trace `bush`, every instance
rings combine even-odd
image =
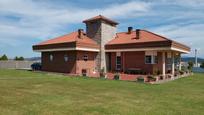
[[[140,82],[144,82],[144,78],[142,77],[140,77],[136,79],[138,80],[136,81]]]
[[[199,66],[202,68],[204,68],[204,62],[201,62],[203,63]]]
[[[119,74],[115,74],[114,76],[114,80],[119,80],[119,76],[120,78]]]
[[[183,75],[185,72],[181,70],[180,72],[179,70],[180,75]]]
[[[156,81],[156,78],[153,76],[149,76],[147,77],[149,81]]]
[[[193,63],[194,62],[190,61],[188,63],[188,70],[190,70],[191,71],[193,67]]]
[[[42,67],[41,63],[33,63],[31,66],[32,70],[41,70],[42,68]]]

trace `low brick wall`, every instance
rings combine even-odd
[[[120,80],[131,81],[137,81],[137,78],[141,77],[145,78],[148,76],[144,75],[136,75],[126,74],[120,73],[119,75],[120,77],[119,78]],[[107,73],[106,76],[107,74],[107,79],[109,79],[113,80],[116,73]]]
[[[0,61],[0,69],[31,69],[31,65],[37,61],[18,61],[10,60],[8,61]]]

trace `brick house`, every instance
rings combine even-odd
[[[118,23],[114,21],[103,16],[100,15],[83,21],[86,25],[86,32],[84,32],[82,28],[75,32],[69,34],[45,41],[33,46],[33,51],[41,52],[42,62],[42,71],[61,72],[76,75],[83,75],[93,77],[100,77],[100,73],[102,70],[106,73],[107,77],[111,79],[111,73],[126,73],[126,79],[131,79],[131,74],[132,75],[139,74],[145,74],[143,75],[152,74],[155,72],[159,73],[164,76],[168,73],[174,75],[176,69],[180,70],[181,68],[180,58],[182,53],[189,53],[191,49],[187,46],[177,42],[151,32],[144,30],[136,29],[134,31],[132,27],[128,27],[127,31],[118,33],[116,31]],[[132,79],[136,79],[134,77]]]

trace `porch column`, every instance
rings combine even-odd
[[[181,54],[179,54],[179,71],[181,71]]]
[[[174,52],[172,52],[172,75],[174,76],[175,71],[175,67],[174,60],[175,62],[174,57]]]
[[[164,77],[166,74],[166,58],[165,60],[166,57],[165,52],[162,52],[162,73]]]

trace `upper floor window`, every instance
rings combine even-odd
[[[53,55],[51,53],[49,57],[50,61],[53,61]]]
[[[65,54],[64,56],[64,60],[66,63],[69,59],[68,55]]]

